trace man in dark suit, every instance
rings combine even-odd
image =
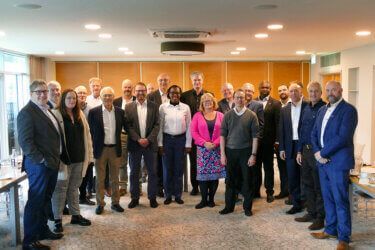
[[[234,89],[232,84],[230,83],[226,83],[222,86],[221,91],[222,93],[224,98],[218,102],[218,107],[217,111],[218,111],[224,114],[235,106],[234,99],[233,94],[234,96]]]
[[[314,155],[318,165],[323,198],[326,216],[326,222],[324,232],[316,233],[311,234],[316,238],[323,239],[337,237],[339,241],[337,249],[349,249],[349,245],[351,233],[351,223],[349,199],[349,170],[354,167],[354,150],[353,139],[358,120],[358,115],[355,107],[343,100],[342,95],[343,90],[340,83],[336,81],[329,81],[326,85],[326,94],[329,104],[321,108],[318,113],[311,137]]]
[[[246,107],[252,111],[257,115],[259,125],[258,142],[258,146],[260,142],[261,143],[263,137],[264,117],[264,112],[262,103],[253,99],[253,97],[255,90],[254,85],[250,83],[245,83],[242,88],[244,90],[245,94]],[[260,192],[261,182],[262,184],[261,161],[257,160],[255,166],[251,169],[252,173],[253,181],[251,184],[253,185],[254,198],[261,198]],[[261,157],[262,153],[262,148],[258,147],[257,154],[256,158]]]
[[[291,102],[281,109],[279,125],[279,142],[280,158],[286,161],[288,178],[289,190],[291,196],[293,207],[285,213],[289,214],[294,214],[302,211],[301,196],[300,168],[296,162],[297,150],[297,145],[299,137],[298,133],[303,110],[307,104],[307,103],[302,100],[302,88],[297,84],[291,84],[289,87],[289,93],[291,100]]]
[[[272,203],[274,200],[274,163],[274,154],[275,144],[277,136],[278,130],[279,119],[281,107],[281,103],[270,96],[271,84],[267,81],[263,81],[259,83],[258,89],[259,87],[260,96],[256,100],[260,101],[263,105],[264,112],[264,116],[263,137],[258,146],[258,152],[259,150],[263,153],[257,155],[258,157],[257,161],[261,167],[263,162],[264,174],[265,172],[264,184],[266,189],[267,197],[267,202]],[[262,172],[260,168],[260,179],[258,182],[262,183]]]
[[[139,176],[142,156],[143,156],[148,172],[148,181],[147,192],[151,207],[155,209],[158,205],[156,200],[157,188],[157,179],[155,162],[158,149],[157,138],[159,131],[159,112],[157,104],[146,100],[146,85],[140,81],[135,86],[136,101],[133,102],[126,105],[125,112],[126,125],[128,133],[128,145],[130,169],[130,185],[131,201],[128,206],[129,208],[133,208],[139,205],[139,198],[140,194],[139,185]]]
[[[30,86],[30,100],[26,106],[20,111],[17,118],[18,140],[24,154],[23,169],[27,174],[29,185],[28,198],[24,212],[24,232],[23,249],[50,249],[50,247],[40,243],[39,240],[48,239],[59,239],[64,235],[51,232],[47,224],[52,194],[55,188],[60,161],[60,156],[61,152],[65,152],[65,146],[61,140],[61,129],[56,119],[50,111],[47,102],[48,88],[44,80],[34,80]]]
[[[155,91],[154,91],[147,95],[147,100],[156,103],[159,109],[160,105],[168,101],[167,92],[170,82],[170,77],[169,75],[165,73],[161,73],[157,78],[157,80],[159,88]],[[163,186],[163,170],[162,157],[159,153],[157,156],[156,169],[157,169],[158,183],[158,194],[160,197],[164,197]]]
[[[114,93],[113,89],[110,87],[103,87],[100,92],[100,96],[103,104],[91,109],[89,112],[88,120],[93,143],[93,147],[95,162],[95,167],[97,179],[96,186],[96,197],[97,203],[96,214],[102,214],[105,206],[104,197],[106,167],[108,164],[109,171],[109,175],[112,191],[111,199],[112,199],[111,209],[118,212],[123,212],[124,210],[119,204],[120,197],[119,192],[119,170],[121,163],[122,150],[121,143],[121,132],[124,127],[124,110],[113,105]]]

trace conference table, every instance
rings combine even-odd
[[[20,169],[20,164],[18,164],[14,167],[7,165],[2,165],[0,169],[0,193],[9,192],[10,201],[9,199],[10,212],[9,215],[10,215],[11,235],[11,245],[14,246],[21,243],[21,236],[20,219],[19,196],[19,184],[27,178],[26,173],[22,173]]]

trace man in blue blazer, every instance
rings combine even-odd
[[[353,139],[358,120],[356,108],[342,99],[342,88],[340,83],[336,81],[329,81],[326,86],[326,93],[329,104],[321,108],[318,113],[311,137],[313,148],[315,158],[317,161],[326,216],[326,222],[324,232],[312,233],[313,237],[321,239],[332,238],[338,237],[339,242],[336,249],[348,249],[351,233],[351,223],[349,199],[349,171],[354,165],[354,150]]]

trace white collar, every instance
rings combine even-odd
[[[136,99],[136,104],[142,106],[147,105],[147,100],[145,100],[142,104],[137,100]]]
[[[336,108],[343,100],[342,96],[336,103],[332,104],[329,103],[328,106],[329,104],[328,108]]]
[[[166,93],[163,93],[160,89],[159,87],[158,91],[159,89],[160,96],[166,95]]]
[[[298,101],[296,105],[291,101],[292,106],[296,107],[300,107],[302,103],[303,99],[301,97],[300,101]]]
[[[244,115],[244,113],[247,109],[246,105],[245,107],[244,105],[243,109],[238,112],[235,106],[233,109],[234,111],[238,116],[241,116],[243,113]]]
[[[109,110],[105,108],[104,104],[102,104],[102,109],[103,113],[106,109],[107,112],[110,112],[114,111],[114,107],[112,104],[112,109],[109,111]]]

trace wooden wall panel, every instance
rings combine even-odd
[[[303,92],[306,97],[308,96],[307,90],[307,86],[310,81],[310,63],[308,62],[302,62],[302,82],[304,86]]]
[[[88,85],[88,80],[92,77],[97,77],[97,62],[56,62],[56,80],[62,85],[62,89],[73,88],[79,85],[84,84],[89,90]]]
[[[301,62],[269,62],[269,73],[270,79],[269,79],[273,87],[271,93],[273,97],[278,99],[277,89],[280,85],[284,84],[288,86],[291,81],[297,80],[302,81],[302,66]],[[306,87],[305,85],[304,88]]]
[[[190,73],[196,71],[201,71],[204,75],[204,79],[203,88],[209,91],[214,94],[217,99],[220,100],[221,96],[220,90],[221,86],[225,81],[225,62],[186,62],[184,68],[184,77],[185,83],[182,90],[188,90],[192,88],[190,77]]]
[[[110,86],[114,89],[116,97],[121,96],[122,92],[121,87],[122,81],[125,79],[130,79],[134,83],[140,81],[140,67],[138,62],[99,62],[99,76],[103,81],[103,86]]]
[[[253,84],[256,90],[254,96],[255,97],[259,96],[258,88],[258,84],[262,81],[268,79],[268,62],[227,62],[227,82],[232,83],[235,89],[242,87],[244,83],[249,82]]]
[[[142,68],[142,81],[147,84],[148,83],[152,83],[155,89],[159,88],[158,87],[157,78],[159,74],[163,73],[167,73],[170,77],[171,83],[174,84],[178,85],[182,87],[183,85],[183,63],[181,62],[142,62],[141,66]]]

